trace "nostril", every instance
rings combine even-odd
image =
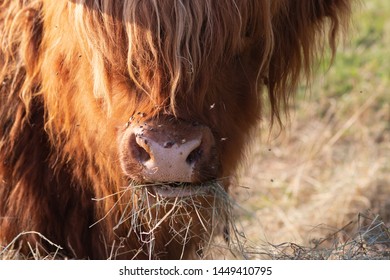
[[[148,143],[147,140],[133,134],[130,138],[130,147],[133,158],[137,160],[141,163],[143,163],[151,159],[150,155],[146,149],[144,149],[148,147]]]
[[[201,147],[198,147],[195,149],[187,156],[186,161],[189,165],[191,165],[199,161],[202,156],[203,151],[202,151]]]

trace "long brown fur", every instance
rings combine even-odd
[[[148,205],[124,177],[118,161],[118,132],[132,115],[140,112],[149,118],[167,114],[189,121],[195,121],[209,126],[218,142],[224,177],[233,176],[251,132],[262,116],[263,100],[261,92],[268,92],[272,119],[279,120],[302,75],[310,77],[313,63],[327,45],[335,52],[338,32],[347,25],[351,8],[349,0],[231,0],[225,1],[203,0],[127,0],[123,1],[95,0],[54,1],[50,0],[1,0],[0,8],[0,250],[21,232],[35,230],[63,248],[62,255],[75,258],[108,258],[113,256],[120,258],[192,258],[205,237],[212,237],[204,221],[214,222],[211,212],[217,197],[195,197],[195,202],[176,204],[172,201],[156,210],[149,210],[140,215],[137,207],[144,209]],[[174,238],[181,229],[172,234],[173,219],[167,220],[167,214],[180,211],[181,224],[192,223],[181,242]],[[24,235],[18,242],[26,252],[26,243],[37,244],[48,252],[54,249],[37,235]],[[142,222],[148,215],[154,219],[154,224]],[[154,227],[153,235],[147,234]]]

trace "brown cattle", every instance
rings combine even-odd
[[[67,257],[101,259],[109,258],[166,259],[202,257],[202,251],[212,237],[227,225],[230,213],[228,193],[229,180],[239,163],[251,133],[261,119],[265,92],[268,97],[272,119],[278,121],[296,87],[301,75],[309,76],[313,61],[327,45],[334,53],[338,33],[347,23],[351,9],[349,0],[197,0],[111,0],[1,0],[0,8],[0,244],[3,248],[11,242],[28,254],[28,244],[49,253],[57,249],[48,240],[61,246],[59,253]],[[33,231],[40,234],[19,234],[27,231]]]

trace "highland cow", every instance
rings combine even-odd
[[[28,244],[48,253],[56,249],[53,244],[61,246],[59,253],[66,257],[100,259],[112,258],[155,259],[202,258],[205,249],[215,235],[222,234],[229,240],[229,182],[242,158],[251,134],[263,116],[264,103],[269,103],[269,120],[279,122],[301,77],[310,77],[313,62],[327,45],[335,53],[338,34],[347,25],[351,9],[349,0],[223,0],[130,0],[122,1],[100,0],[1,0],[0,6],[0,249],[11,243],[28,255]],[[28,231],[40,234],[19,234]]]

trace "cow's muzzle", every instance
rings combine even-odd
[[[167,183],[200,183],[212,180],[217,178],[220,164],[216,145],[214,137],[210,129],[206,126],[196,123],[192,123],[167,116],[157,118],[144,121],[140,119],[131,119],[121,138],[120,145],[121,162],[122,168],[127,175],[136,181],[154,183],[158,182]]]

